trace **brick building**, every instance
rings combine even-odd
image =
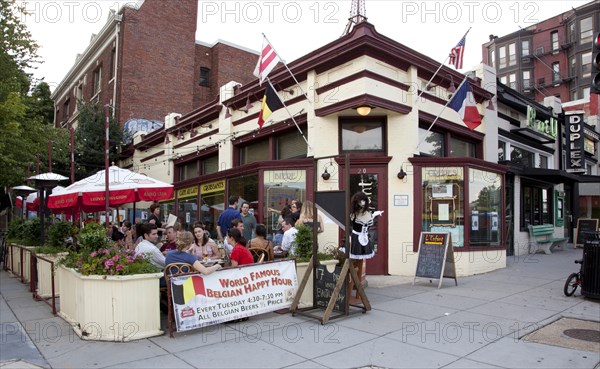
[[[77,101],[97,101],[114,106],[113,114],[122,127],[129,121],[147,120],[162,125],[165,115],[174,112],[186,112],[214,100],[218,95],[220,86],[231,80],[246,83],[255,78],[252,74],[257,58],[257,52],[218,40],[213,46],[195,40],[198,6],[197,0],[184,0],[166,3],[159,0],[146,0],[135,5],[124,5],[118,13],[112,11],[106,23],[97,35],[92,35],[90,43],[52,94],[55,105],[55,126],[60,127],[69,127],[77,124]]]
[[[504,36],[490,35],[490,41],[482,45],[483,62],[495,68],[502,83],[537,101],[543,101],[544,97],[551,96],[559,97],[563,102],[581,99],[589,100],[592,38],[594,33],[600,31],[600,0],[596,0],[584,5]],[[597,100],[594,107],[597,115]]]

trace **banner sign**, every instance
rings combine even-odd
[[[290,307],[296,294],[298,287],[295,264],[294,260],[282,260],[282,261],[249,265],[241,267],[221,270],[208,275],[196,274],[172,277],[170,281],[171,285],[173,309],[176,323],[177,331],[185,331],[225,322]]]
[[[565,112],[565,124],[567,141],[566,154],[566,171],[571,173],[580,172],[586,173],[585,164],[584,139],[584,128],[583,113],[576,112],[578,113]]]

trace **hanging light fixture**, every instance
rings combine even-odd
[[[495,108],[494,104],[493,103],[491,98],[488,102],[488,104],[486,108],[488,110],[494,110]]]
[[[184,140],[185,138],[184,133],[183,133],[180,131],[178,131],[178,140]]]
[[[249,96],[247,98],[246,104],[244,108],[244,109],[247,113],[252,107],[253,106],[250,101]]]
[[[453,80],[453,76],[451,75],[449,75],[450,79],[451,82],[449,87],[448,90],[449,93],[454,94],[456,92],[456,88]]]
[[[232,116],[230,112],[228,107],[226,107],[226,111],[225,116],[226,119],[231,117]]]
[[[164,143],[167,144],[171,143],[169,136],[169,135],[167,132]]]
[[[192,124],[192,128],[190,132],[190,138],[192,138],[196,136],[198,135],[196,134],[198,134],[196,129]]]

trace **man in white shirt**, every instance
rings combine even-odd
[[[142,225],[142,228],[144,240],[137,245],[135,249],[135,255],[143,254],[152,264],[161,269],[165,268],[165,257],[155,245],[158,239],[158,228],[156,224],[150,223],[146,223]]]
[[[237,228],[243,235],[244,225],[244,224],[242,220],[236,218],[231,221],[231,228]],[[227,235],[228,231],[229,230],[225,231],[224,240],[224,247],[228,255],[230,255],[235,245],[230,245],[227,241]],[[250,240],[245,240],[248,241]]]
[[[280,249],[288,252],[290,256],[295,256],[295,250],[296,246],[295,241],[296,233],[299,231],[294,226],[294,221],[290,219],[282,221],[281,227],[284,232],[281,245],[274,248],[274,250]]]

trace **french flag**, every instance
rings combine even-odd
[[[465,80],[455,93],[448,105],[449,107],[458,112],[464,122],[470,130],[473,130],[481,124],[481,117],[477,108],[476,103],[468,82]]]

